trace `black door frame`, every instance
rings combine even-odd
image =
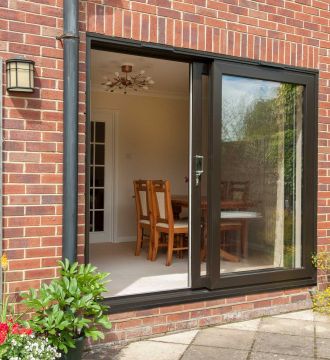
[[[304,145],[304,165],[309,164],[303,169],[309,169],[304,186],[303,191],[310,194],[310,206],[307,210],[308,215],[302,220],[307,222],[309,229],[308,233],[311,237],[304,242],[303,253],[304,259],[308,258],[309,252],[315,250],[316,238],[316,214],[317,156],[317,105],[318,71],[234,57],[186,49],[176,48],[158,44],[145,43],[126,39],[110,37],[92,33],[87,33],[87,53],[86,64],[87,68],[86,107],[86,145],[90,142],[90,57],[91,49],[97,49],[187,62],[204,64],[202,68],[211,67],[210,77],[214,78],[216,67],[210,65],[220,61],[223,65],[234,66],[238,65],[242,66],[251,65],[252,73],[264,69],[271,72],[277,80],[281,78],[279,74],[294,74],[308,78],[308,90],[305,95],[305,114],[309,121],[304,121],[304,135],[309,134]],[[219,284],[215,270],[220,262],[215,251],[208,251],[208,260],[209,278],[198,278],[197,267],[190,268],[194,279],[191,284],[196,289],[187,289],[118,297],[105,300],[111,305],[111,313],[132,310],[145,309],[153,307],[191,302],[233,296],[298,287],[312,286],[316,284],[316,271],[306,263],[306,271],[299,270],[281,271],[263,271],[263,275],[256,272],[246,274],[238,273],[228,277],[224,276]],[[208,209],[212,211],[212,215],[208,217],[210,229],[208,245],[209,249],[213,249],[221,245],[214,244],[215,238],[212,234],[215,230],[214,226],[217,206],[220,212],[220,202],[215,200],[219,195],[219,190],[216,186],[216,182],[220,177],[220,171],[216,163],[220,155],[220,149],[217,149],[216,141],[219,142],[219,124],[213,119],[219,115],[219,106],[212,102],[211,109],[210,123],[213,127],[209,138],[210,146],[214,151],[209,157],[209,170],[213,175],[208,177]],[[89,165],[90,161],[89,146],[86,146],[86,202],[85,261],[89,261]],[[221,88],[213,81],[212,86],[213,93],[221,95]],[[194,243],[191,260],[197,261],[197,243]],[[201,74],[202,65],[194,65]],[[197,200],[197,195],[192,193],[192,201]],[[258,279],[258,283],[249,280]],[[303,215],[307,212],[304,206]]]

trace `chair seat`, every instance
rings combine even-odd
[[[188,220],[186,219],[181,219],[179,220],[175,220],[174,223],[174,228],[188,228]],[[159,222],[159,223],[156,224],[157,227],[168,228],[169,226],[168,224]]]
[[[142,219],[138,221],[142,224],[150,224],[150,221],[148,220]]]

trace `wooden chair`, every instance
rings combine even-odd
[[[229,184],[229,182],[227,181],[221,181],[220,186],[220,190],[221,200],[228,200]]]
[[[249,192],[249,181],[231,181],[229,184],[229,190],[228,188],[229,198],[230,200],[246,202],[248,202]]]
[[[220,256],[225,260],[233,262],[240,262],[242,243],[242,236],[243,226],[242,222],[238,221],[234,222],[235,221],[221,221],[220,226],[221,239],[220,250]],[[230,232],[238,232],[239,236],[238,241],[236,239],[234,244],[232,240],[228,241],[228,236]],[[231,253],[233,248],[235,248],[235,254]]]
[[[137,180],[132,183],[134,183],[134,188],[136,208],[137,220],[137,236],[136,243],[135,256],[139,256],[140,254],[143,243],[144,232],[146,229],[149,233],[149,238],[148,259],[151,259],[152,253],[152,242],[154,226],[153,222],[154,218],[152,209],[151,188],[151,180]]]
[[[155,216],[154,222],[155,222],[153,238],[152,260],[155,261],[158,253],[158,248],[162,246],[167,248],[167,253],[166,266],[170,266],[172,264],[173,256],[173,251],[177,251],[181,252],[188,249],[184,244],[186,236],[188,233],[188,220],[176,220],[174,219],[171,201],[170,184],[168,180],[164,181],[162,180],[156,181],[151,181],[151,194]],[[164,243],[160,243],[160,234],[167,234],[167,239]],[[175,241],[179,235],[177,247]]]
[[[239,220],[233,221],[229,221],[221,221],[220,227],[221,237],[221,255],[225,260],[232,261],[236,262],[240,260],[240,255],[236,254],[242,252],[244,246],[243,241],[243,232],[244,222]],[[245,209],[248,203],[249,191],[249,181],[230,181],[228,184],[228,199],[242,203],[242,208]],[[239,232],[239,244],[232,242],[234,240],[228,241],[228,232]],[[235,247],[236,255],[234,255],[227,250]],[[239,208],[235,208],[235,210],[240,210]]]

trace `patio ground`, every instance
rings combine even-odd
[[[306,310],[247,321],[228,324],[199,330],[195,330],[157,337],[132,343],[124,347],[115,349],[107,346],[96,347],[85,354],[84,360],[99,360],[103,359],[120,360],[229,360],[295,360],[330,359],[330,316],[315,314],[310,310]]]

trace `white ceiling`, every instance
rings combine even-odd
[[[171,61],[132,55],[96,50],[92,50],[91,55],[91,83],[92,91],[105,91],[105,87],[100,84],[104,81],[104,76],[111,77],[116,71],[120,72],[120,66],[124,63],[129,63],[133,64],[133,73],[137,73],[141,70],[146,70],[146,76],[151,76],[155,83],[150,90],[134,92],[135,95],[147,95],[177,97],[188,96],[189,92],[189,64],[175,61]],[[118,89],[117,93],[121,93]]]

